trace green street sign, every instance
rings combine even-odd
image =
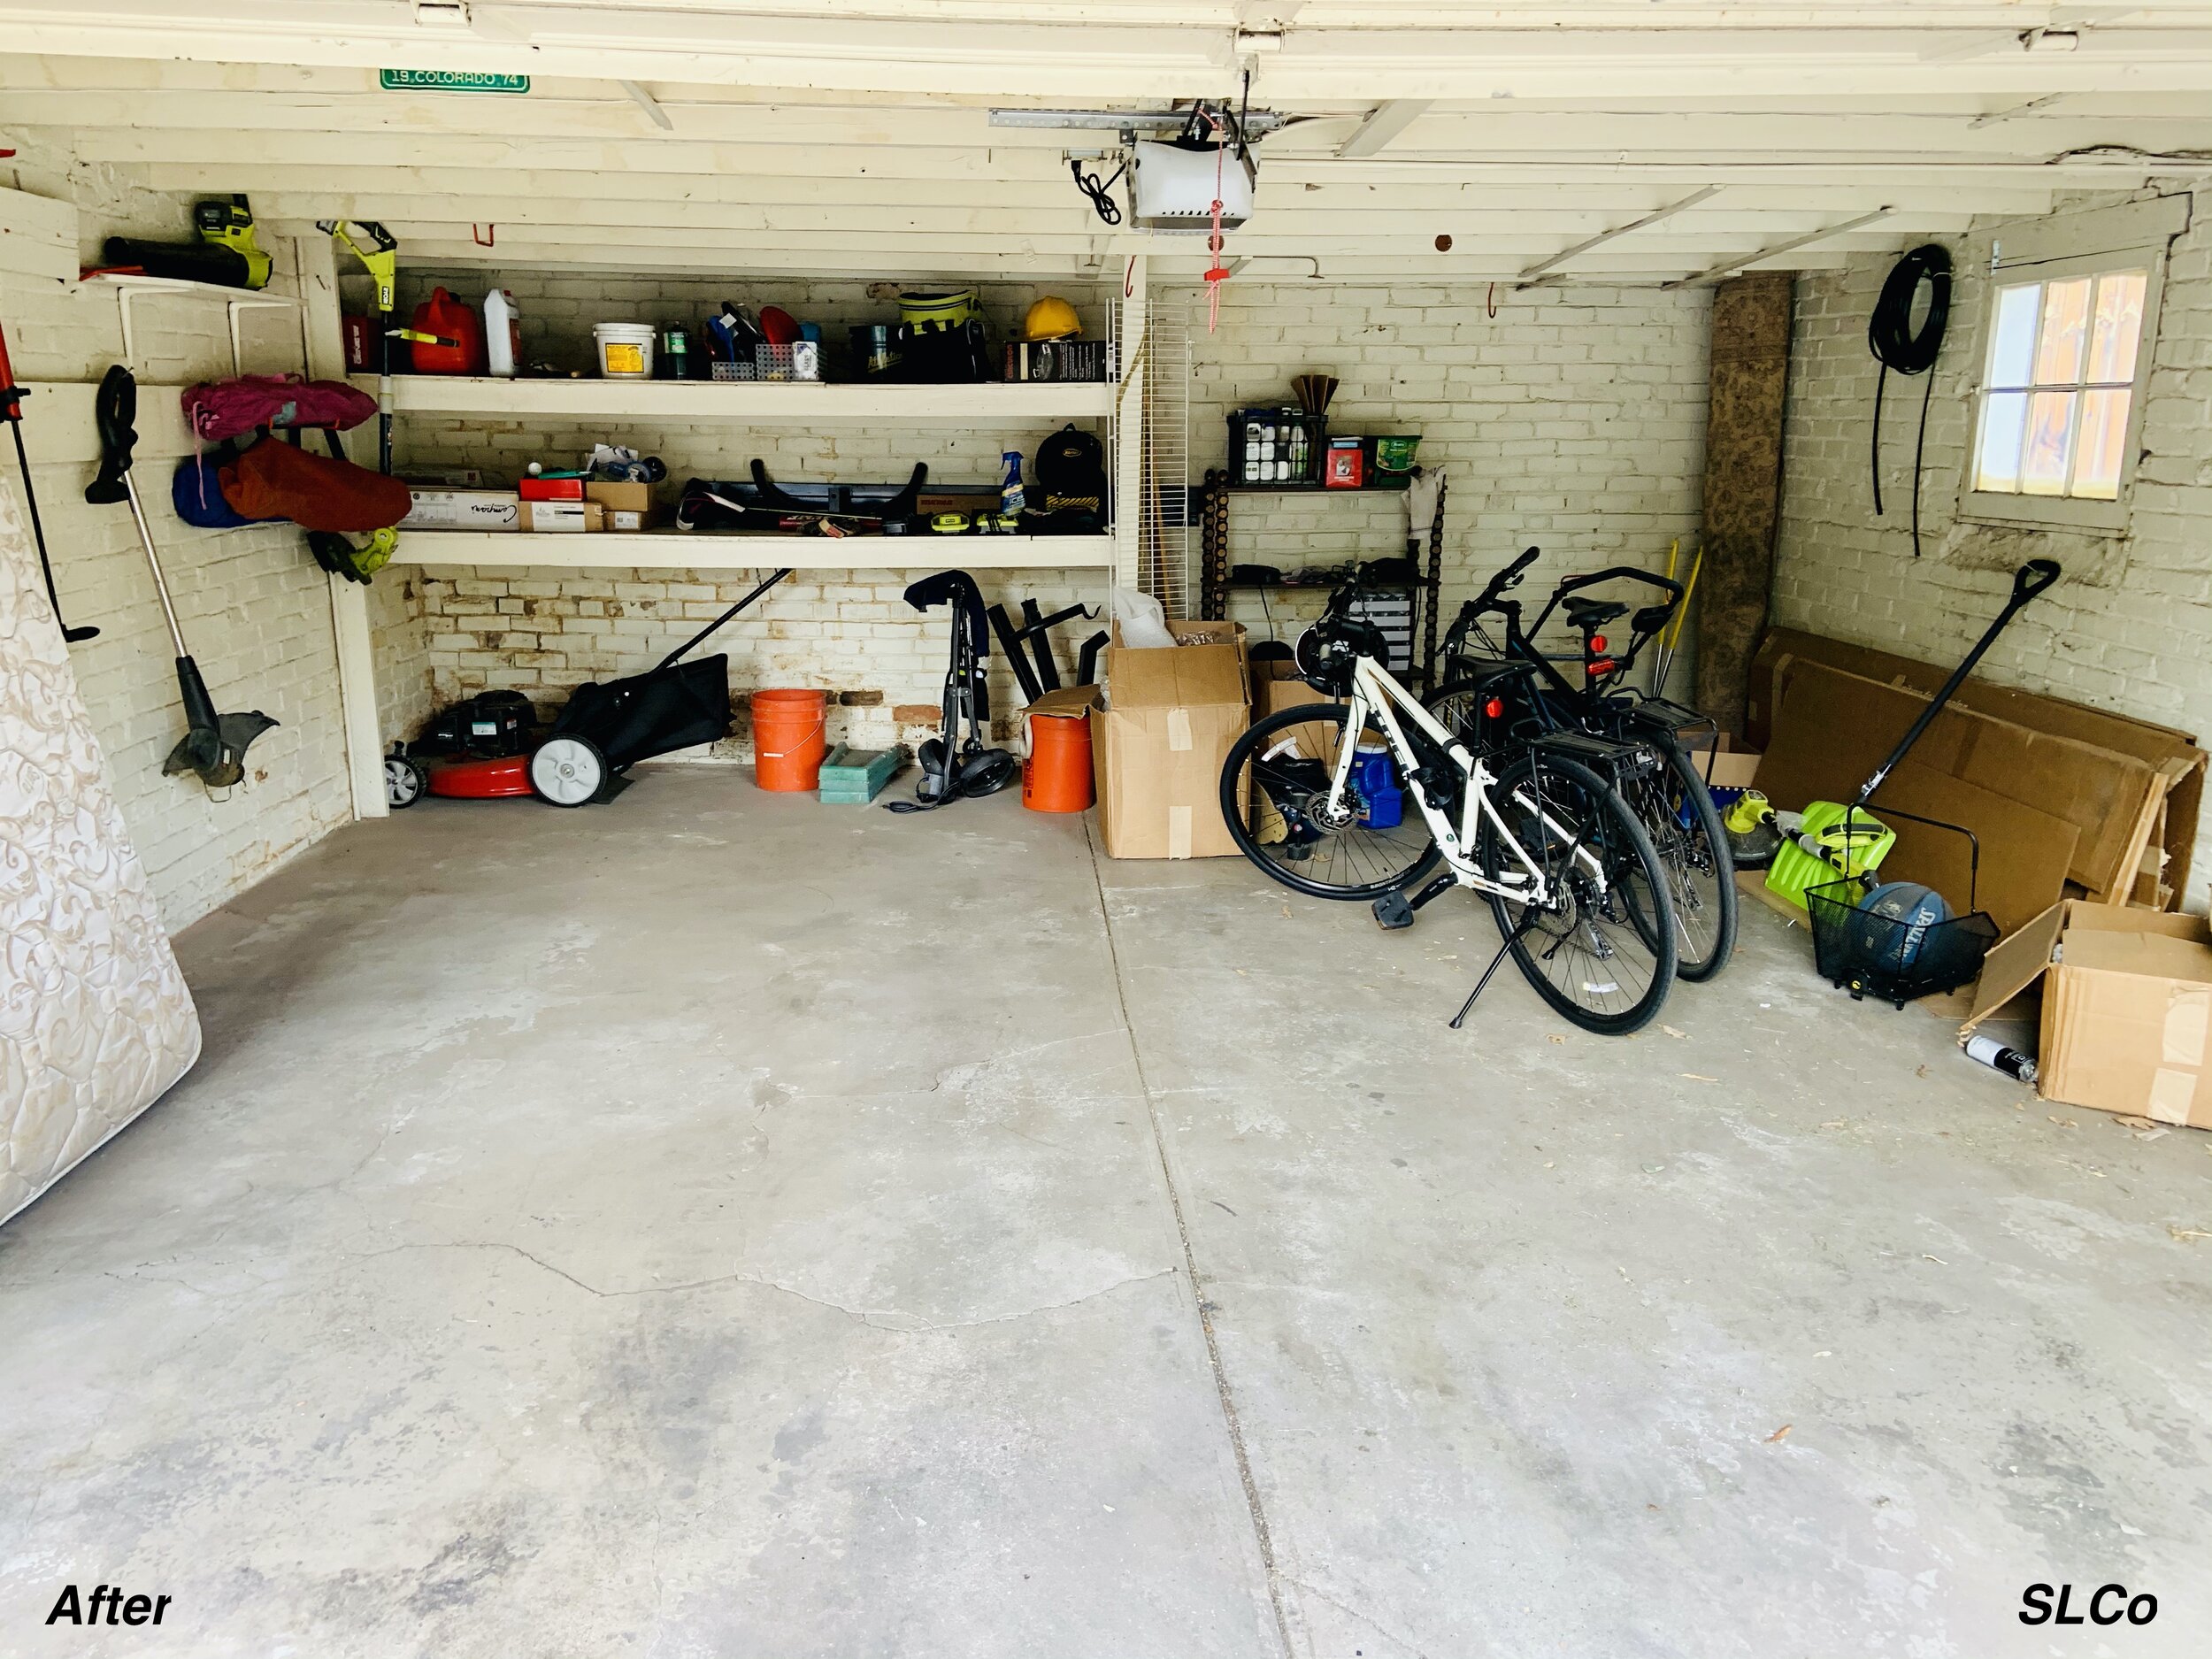
[[[380,68],[380,83],[384,90],[421,90],[503,94],[527,94],[531,85],[527,75],[474,72]]]

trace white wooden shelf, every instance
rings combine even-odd
[[[557,566],[579,569],[655,567],[701,570],[806,569],[1108,569],[1114,564],[1114,538],[1110,535],[1075,536],[962,535],[872,536],[841,538],[659,530],[628,533],[548,533],[403,529],[392,563],[414,565]]]
[[[490,414],[512,419],[549,416],[593,420],[649,419],[764,426],[828,423],[952,423],[985,427],[998,422],[1103,419],[1111,412],[1114,387],[1098,382],[927,385],[800,382],[731,382],[588,379],[541,380],[429,375],[394,375],[394,404],[396,413]],[[355,375],[352,383],[373,396],[377,389],[375,375]]]

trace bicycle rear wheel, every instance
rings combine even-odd
[[[1371,718],[1360,733],[1349,733],[1348,704],[1315,702],[1279,710],[1240,735],[1225,759],[1220,783],[1223,816],[1239,848],[1254,864],[1284,885],[1316,897],[1367,901],[1425,877],[1441,858],[1431,832],[1394,758],[1386,755],[1356,767],[1350,797],[1332,807],[1327,798],[1337,759],[1347,739],[1382,744],[1383,733]]]
[[[1691,756],[1664,737],[1642,739],[1659,757],[1662,766],[1634,780],[1624,795],[1649,835],[1666,874],[1665,907],[1675,918],[1678,978],[1692,981],[1709,980],[1719,973],[1731,958],[1738,928],[1738,903],[1733,863],[1719,814]]]
[[[1646,831],[1619,794],[1599,774],[1574,761],[1538,751],[1518,757],[1504,769],[1491,795],[1508,833],[1544,875],[1548,899],[1543,906],[1491,895],[1491,909],[1517,966],[1540,996],[1568,1020],[1599,1034],[1624,1034],[1649,1023],[1663,1003],[1678,968],[1675,930],[1639,913],[1640,904],[1667,891],[1667,873]],[[1509,880],[1525,868],[1486,814],[1479,843],[1480,867],[1492,880]]]

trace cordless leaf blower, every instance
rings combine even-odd
[[[1874,872],[1895,844],[1895,832],[1867,811],[1870,800],[1911,749],[2017,612],[2060,579],[2061,568],[2054,560],[2030,560],[2016,572],[2008,602],[1882,763],[1867,780],[1851,803],[1812,802],[1804,808],[1800,830],[1780,842],[1766,877],[1767,887],[1801,910],[1807,909],[1806,892],[1812,887],[1854,879],[1870,887]],[[1889,815],[1970,834],[1962,826],[1943,824],[1886,807]]]
[[[227,788],[243,780],[245,752],[258,736],[279,723],[259,710],[219,714],[197,664],[188,653],[131,472],[132,455],[135,443],[135,380],[125,365],[111,365],[99,388],[95,415],[104,453],[98,474],[84,492],[87,503],[96,504],[127,503],[142,545],[171,636],[188,730],[168,756],[163,769],[166,776],[194,772],[211,788]]]

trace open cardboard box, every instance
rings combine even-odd
[[[1251,662],[1253,703],[1250,716],[1255,723],[1282,710],[1304,703],[1330,701],[1326,695],[1316,689],[1301,678],[1294,661],[1286,658],[1268,658]]]
[[[1184,645],[1141,649],[1120,645],[1118,629],[1104,654],[1107,706],[1092,713],[1095,783],[1102,838],[1109,856],[1118,858],[1183,858],[1235,855],[1238,850],[1220,811],[1220,774],[1230,748],[1249,724],[1251,693],[1245,629],[1236,623],[1168,619],[1167,627]]]
[[[2208,1038],[2212,1036],[2212,925],[2199,917],[2070,900],[2054,905],[1990,950],[1961,1041],[2004,1005],[2040,979],[2043,990],[2037,1087],[2046,1098],[2078,1106],[2193,1127],[2212,1128],[2212,1070],[2207,1067]]]

